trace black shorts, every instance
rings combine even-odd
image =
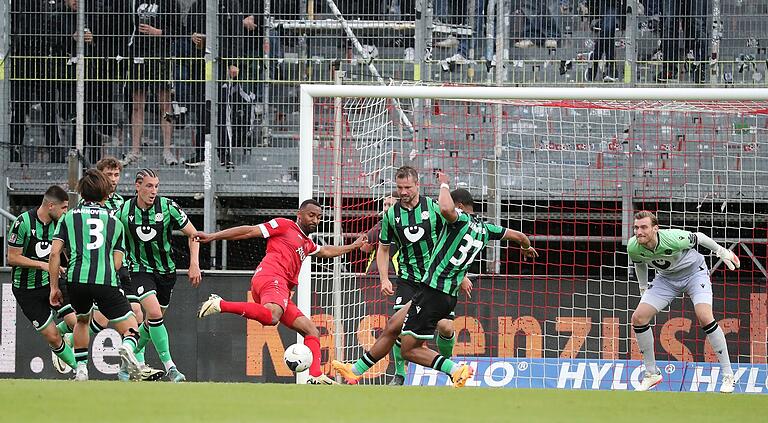
[[[54,317],[56,314],[56,309],[50,305],[50,285],[32,289],[24,289],[12,287],[12,292],[24,315],[30,321],[37,331],[41,331],[54,321]]]
[[[425,285],[423,285],[420,291],[414,295],[412,302],[403,326],[402,335],[409,335],[419,339],[426,340],[433,339],[438,322],[443,319],[451,319],[455,307],[457,303],[457,297],[447,294]]]
[[[132,302],[139,302],[152,295],[156,295],[159,305],[165,309],[169,306],[173,289],[177,278],[176,273],[166,274],[160,274],[144,272],[132,272],[130,286],[124,286],[126,297]]]
[[[139,90],[148,90],[152,91],[159,90],[170,90],[170,86],[171,76],[170,72],[171,68],[170,61],[166,59],[148,58],[144,58],[142,63],[136,63],[136,59],[131,59],[130,69],[127,77],[129,81],[130,91]]]
[[[392,281],[396,283],[395,296],[395,302],[393,306],[393,310],[398,310],[405,306],[405,304],[413,298],[415,294],[421,290],[421,284],[419,283],[399,278],[392,278]]]
[[[94,304],[98,306],[99,311],[112,322],[121,321],[133,315],[130,304],[120,288],[112,286],[78,283],[73,283],[68,286],[71,303],[77,316],[81,316],[90,314],[93,308]]]

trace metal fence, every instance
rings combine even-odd
[[[128,167],[162,167],[164,183],[177,195],[211,194],[236,196],[278,194],[296,191],[296,162],[299,83],[332,82],[335,69],[346,70],[346,83],[376,83],[378,78],[457,84],[646,86],[650,85],[763,86],[767,66],[768,1],[716,0],[675,1],[669,0],[449,0],[323,1],[275,2],[268,0],[150,0],[118,2],[99,0],[31,0],[0,4],[3,21],[0,31],[3,76],[0,85],[0,135],[4,181],[0,207],[5,204],[7,187],[14,194],[36,194],[49,183],[65,181],[68,151],[75,146],[87,166],[106,154],[122,158]],[[207,141],[210,168],[204,165]]]

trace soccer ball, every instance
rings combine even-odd
[[[311,350],[305,344],[293,344],[286,349],[284,353],[284,362],[291,370],[298,373],[307,370],[311,365],[313,358]]]

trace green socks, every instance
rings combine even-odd
[[[439,354],[445,357],[451,357],[453,354],[453,349],[456,339],[455,331],[450,338],[445,338],[440,334],[438,334],[436,342]]]
[[[399,338],[395,342],[395,343],[392,349],[392,353],[395,365],[395,373],[400,376],[405,377],[406,374],[405,369],[405,361],[402,357],[401,350],[401,342]]]
[[[60,358],[69,366],[74,370],[76,366],[76,361],[74,352],[71,347],[62,340],[62,342],[60,346],[56,348],[51,348],[54,353]],[[87,357],[87,349],[86,351],[86,359]]]

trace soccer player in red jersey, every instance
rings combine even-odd
[[[316,231],[322,215],[322,209],[317,201],[311,199],[302,202],[298,211],[296,221],[282,218],[277,218],[255,226],[240,226],[209,234],[198,232],[196,238],[203,243],[219,240],[240,240],[252,238],[267,238],[267,253],[256,269],[251,281],[251,294],[255,303],[226,301],[215,294],[211,294],[210,298],[202,304],[198,314],[199,318],[218,313],[227,313],[238,314],[248,319],[255,320],[266,326],[274,326],[280,322],[304,336],[304,343],[312,351],[313,361],[310,367],[310,383],[319,384],[336,384],[321,371],[319,332],[316,326],[298,308],[290,298],[291,292],[298,283],[298,276],[302,262],[309,255],[321,258],[333,258],[357,249],[367,242],[366,235],[361,236],[352,244],[341,246],[318,246],[308,235]]]

